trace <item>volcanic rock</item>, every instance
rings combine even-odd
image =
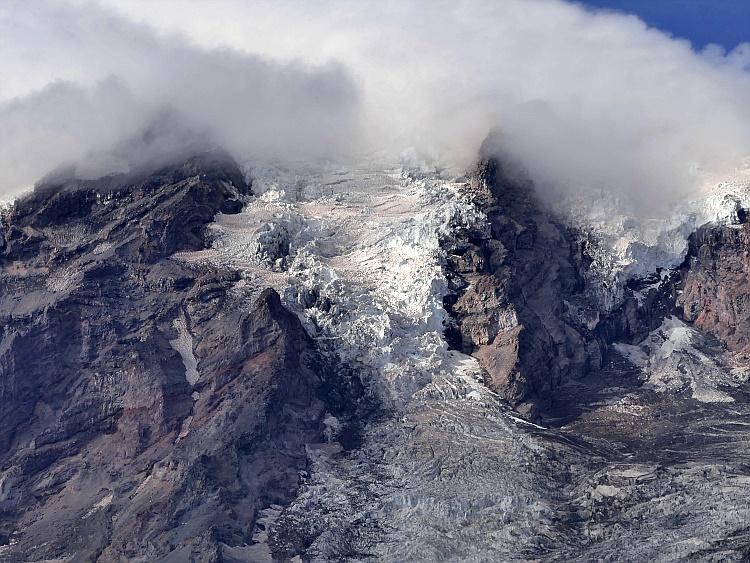
[[[217,213],[236,213],[251,190],[229,155],[212,150],[167,167],[88,181],[70,179],[60,184],[38,185],[32,194],[19,200],[3,220],[0,280],[0,314],[3,330],[0,346],[0,458],[1,560],[10,562],[72,559],[76,561],[221,561],[222,546],[251,544],[259,512],[275,503],[288,503],[295,495],[307,463],[305,444],[323,442],[325,403],[316,396],[325,378],[323,363],[297,317],[283,307],[276,292],[268,289],[254,303],[239,307],[242,295],[233,289],[238,279],[236,272],[181,262],[174,253],[206,249],[212,243],[205,227]]]

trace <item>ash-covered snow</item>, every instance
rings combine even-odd
[[[645,388],[650,388],[660,392],[669,392],[673,393],[688,392],[692,398],[705,403],[730,402],[735,400],[725,391],[747,382],[747,375],[741,370],[733,370],[719,363],[719,355],[710,351],[704,335],[701,331],[688,325],[674,317],[667,317],[662,324],[637,346],[619,343],[614,345],[615,349],[636,366],[642,369],[646,377]]]

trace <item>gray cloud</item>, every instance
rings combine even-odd
[[[606,12],[591,12],[562,0],[387,1],[317,2],[214,0],[102,0],[102,4],[5,3],[0,9],[1,59],[14,79],[0,84],[0,99],[22,96],[0,108],[0,168],[20,171],[10,183],[11,172],[0,171],[0,181],[6,186],[29,180],[57,157],[72,159],[136,134],[167,106],[186,130],[206,132],[238,154],[317,154],[340,151],[379,150],[397,152],[411,146],[461,165],[469,165],[490,129],[502,130],[503,150],[517,156],[537,183],[550,189],[607,188],[641,201],[645,207],[686,197],[705,183],[740,173],[750,154],[750,45],[741,45],[730,54],[710,46],[702,54],[629,16]],[[77,123],[54,112],[65,90]],[[14,122],[20,140],[9,141],[7,122]],[[37,138],[45,130],[53,131],[46,144]],[[39,89],[55,78],[70,81]],[[85,115],[87,106],[98,110],[98,118]],[[38,107],[50,116],[40,121]]]
[[[9,80],[0,85],[0,128],[0,190],[7,193],[29,185],[60,163],[78,162],[78,174],[94,175],[128,168],[144,160],[167,156],[185,149],[214,143],[226,146],[237,155],[326,155],[354,141],[358,91],[341,67],[333,63],[318,68],[300,63],[273,63],[233,49],[202,49],[175,35],[164,35],[93,4],[73,5],[40,1],[31,3],[4,3],[0,9],[0,60],[7,61]],[[28,75],[31,85],[21,79]]]

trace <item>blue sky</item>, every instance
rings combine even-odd
[[[674,36],[685,38],[690,40],[695,50],[700,50],[709,43],[718,43],[729,51],[742,42],[750,42],[750,0],[577,0],[582,4],[595,7],[613,9],[637,15],[649,25],[665,31]]]

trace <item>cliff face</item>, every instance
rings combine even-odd
[[[0,278],[0,315],[3,331],[0,349],[0,505],[2,512],[0,561],[45,560],[75,555],[77,561],[156,561],[170,553],[179,560],[218,561],[219,543],[249,543],[258,511],[274,503],[288,502],[294,496],[307,461],[303,444],[322,442],[324,404],[316,395],[324,378],[319,356],[296,316],[283,308],[275,291],[267,290],[250,306],[239,306],[243,295],[233,290],[238,274],[213,267],[182,263],[173,257],[176,251],[199,251],[209,245],[204,228],[217,212],[234,213],[242,207],[237,197],[250,192],[239,170],[227,155],[213,151],[149,173],[41,186],[10,209],[3,226]]]
[[[684,278],[676,304],[683,319],[701,329],[714,335],[724,343],[742,365],[750,366],[750,224],[744,214],[738,226],[707,226],[700,229],[690,237],[688,255],[682,269]]]
[[[750,234],[743,212],[732,225],[702,227],[691,237],[687,258],[679,268],[632,280],[614,290],[602,273],[596,236],[568,226],[535,198],[533,186],[497,159],[484,158],[472,179],[368,161],[351,167],[307,164],[300,170],[262,166],[252,170],[254,197],[233,160],[217,150],[162,168],[92,181],[48,181],[3,215],[0,246],[0,561],[228,561],[444,561],[745,560],[750,552],[747,538],[749,449],[746,291]]]
[[[447,271],[454,291],[446,297],[446,307],[455,321],[445,334],[454,347],[477,358],[488,376],[488,383],[520,412],[534,418],[552,406],[558,388],[571,379],[578,379],[601,369],[608,347],[615,341],[640,342],[673,308],[675,279],[634,281],[626,289],[622,301],[612,310],[605,310],[595,296],[608,292],[602,280],[590,277],[586,236],[567,227],[538,200],[531,182],[505,170],[502,161],[488,156],[478,166],[473,182],[464,190],[486,216],[491,228],[489,235],[482,238],[463,237],[448,249]]]
[[[458,323],[452,339],[455,347],[476,357],[489,376],[489,383],[520,411],[531,414],[550,405],[554,390],[564,378],[574,374],[582,375],[601,366],[602,352],[595,338],[586,338],[597,323],[597,313],[590,302],[582,318],[575,318],[571,299],[582,293],[583,281],[578,272],[571,238],[564,228],[553,221],[536,200],[530,182],[507,177],[496,159],[487,157],[480,165],[469,193],[487,218],[491,228],[490,237],[482,240],[465,239],[449,250],[448,267],[454,286],[467,288],[449,297],[446,306]]]

